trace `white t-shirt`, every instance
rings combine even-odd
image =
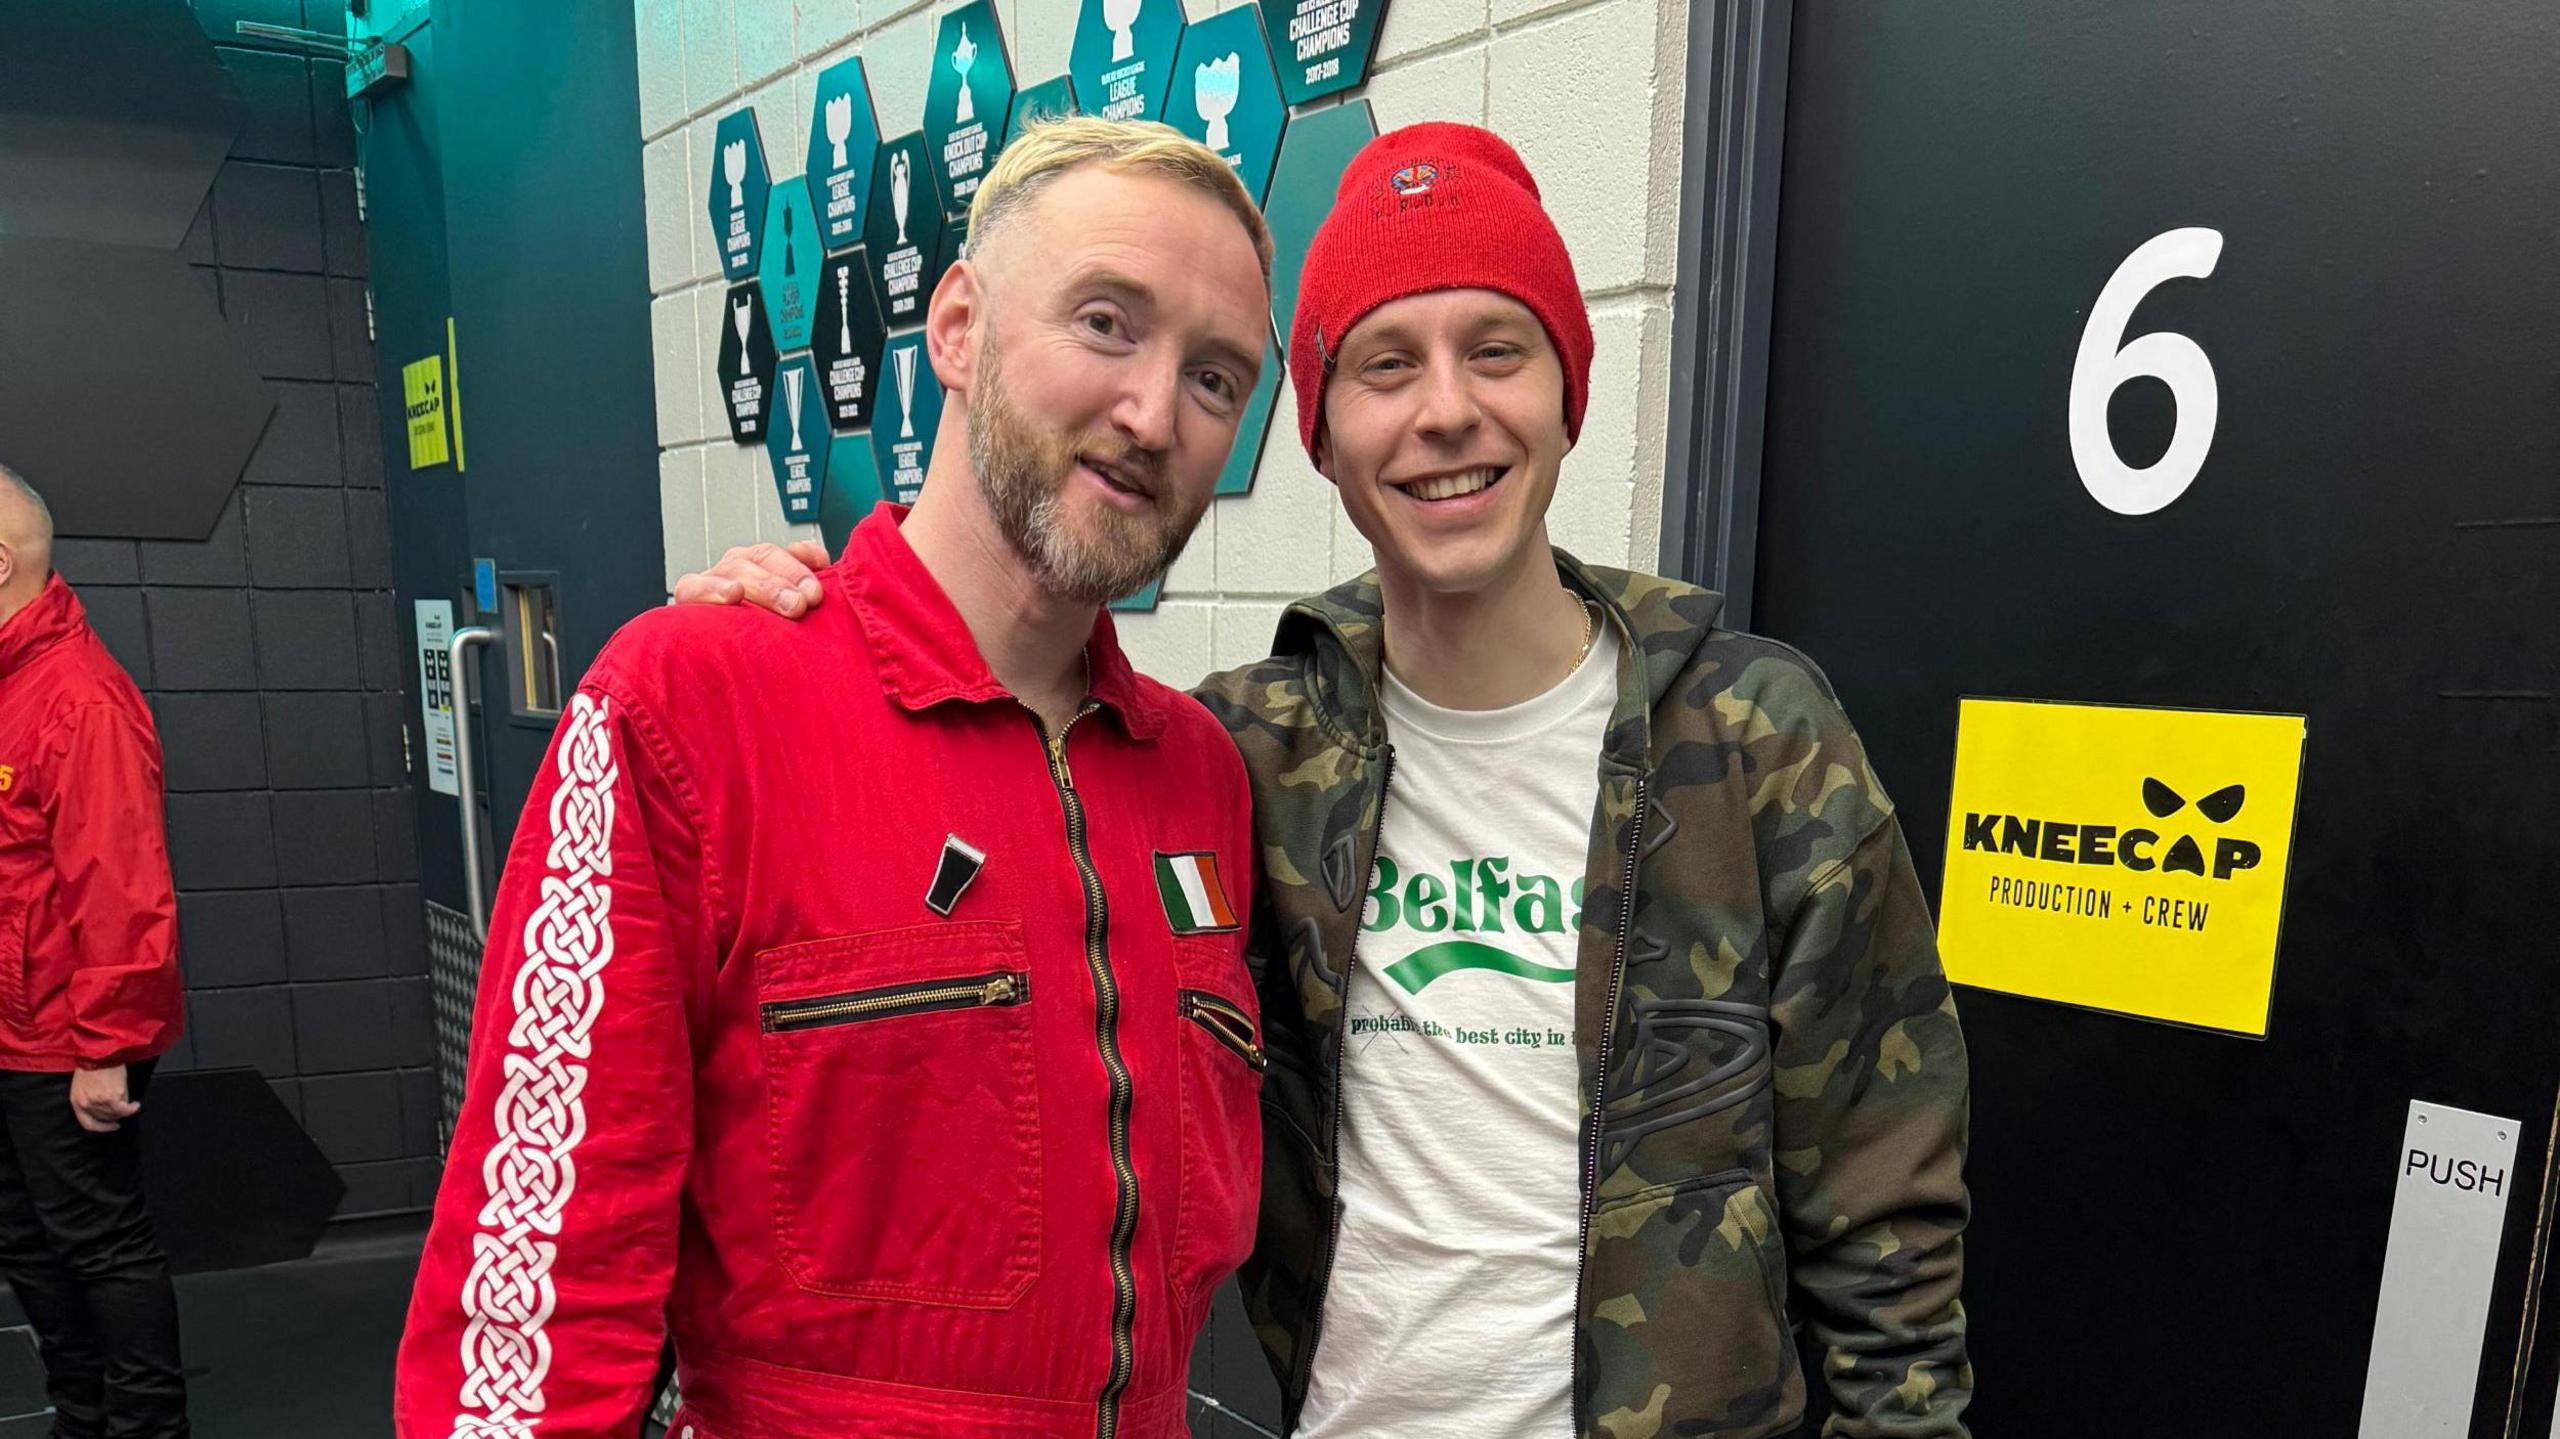
[[[1579,1100],[1573,1027],[1579,920],[1600,753],[1616,692],[1616,642],[1604,626],[1583,663],[1553,690],[1508,709],[1459,713],[1430,704],[1388,674],[1382,696],[1396,761],[1347,1004],[1340,1155],[1343,1221],[1299,1435],[1304,1439],[1571,1438],[1572,1333],[1579,1246]]]

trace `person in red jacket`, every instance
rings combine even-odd
[[[136,1120],[155,1060],[178,1039],[183,1025],[173,889],[165,842],[159,740],[141,695],[89,626],[78,598],[51,568],[52,522],[42,499],[23,478],[0,466],[0,1130],[0,1264],[38,1336],[59,1439],[184,1436],[188,1431],[174,1288],[141,1191]]]
[[[875,510],[822,579],[828,602],[796,625],[747,608],[661,608],[626,625],[582,677],[515,835],[490,926],[464,1103],[410,1309],[397,1372],[397,1432],[407,1439],[628,1439],[671,1333],[683,1401],[671,1439],[1174,1439],[1185,1432],[1185,1372],[1214,1289],[1250,1250],[1259,1182],[1259,1021],[1241,931],[1254,867],[1247,782],[1233,744],[1198,704],[1134,673],[1099,606],[1164,568],[1202,516],[1255,382],[1268,323],[1268,231],[1219,156],[1162,128],[1079,119],[1036,128],[1006,148],[975,196],[971,247],[930,299],[929,360],[952,396],[916,506]]]

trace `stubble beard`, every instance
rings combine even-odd
[[[966,419],[971,462],[986,502],[1002,534],[1045,591],[1077,603],[1103,604],[1132,594],[1163,573],[1183,549],[1205,511],[1205,502],[1185,508],[1170,491],[1159,455],[1133,447],[1117,435],[1076,435],[1043,428],[1020,413],[1005,393],[994,338],[990,332]],[[1080,453],[1093,455],[1146,479],[1155,499],[1145,514],[1131,515],[1100,503],[1082,506],[1088,520],[1080,527],[1068,516],[1065,492]]]

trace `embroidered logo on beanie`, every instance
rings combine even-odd
[[[1424,195],[1430,192],[1439,176],[1440,170],[1436,164],[1426,161],[1412,164],[1396,171],[1389,177],[1389,187],[1398,196],[1408,198]]]

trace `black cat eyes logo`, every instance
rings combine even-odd
[[[2126,828],[2103,822],[2072,821],[1969,812],[1964,821],[1962,849],[2067,863],[2116,866],[2137,872],[2188,873],[2221,881],[2257,866],[2263,855],[2257,843],[2231,835],[2210,835],[2211,857],[2208,863],[2206,838],[2191,832],[2167,837],[2160,827],[2138,824]],[[2195,813],[2215,828],[2230,825],[2247,802],[2245,785],[2233,784],[2216,789],[2192,803]],[[2141,799],[2152,820],[2168,821],[2189,808],[2189,801],[2167,782],[2155,777],[2143,778]]]
[[[2218,790],[2196,802],[2198,811],[2217,824],[2224,824],[2236,817],[2245,802],[2245,785],[2234,784]],[[2155,818],[2167,819],[2186,805],[2185,799],[2158,778],[2145,778],[2143,785],[2144,804]]]
[[[2195,811],[2217,826],[2229,824],[2240,812],[2246,801],[2245,785],[2235,783],[2214,791],[2195,802]],[[2237,870],[2255,867],[2259,858],[2258,846],[2243,840],[2225,838],[2217,840],[2213,878],[2226,879]],[[2202,876],[2207,872],[2202,849],[2196,836],[2189,834],[2177,838],[2159,864],[2163,872],[2184,871]],[[2145,807],[2155,819],[2168,820],[2185,808],[2187,801],[2162,780],[2146,776],[2142,788]],[[2125,836],[2128,845],[2133,841],[2134,831]]]

